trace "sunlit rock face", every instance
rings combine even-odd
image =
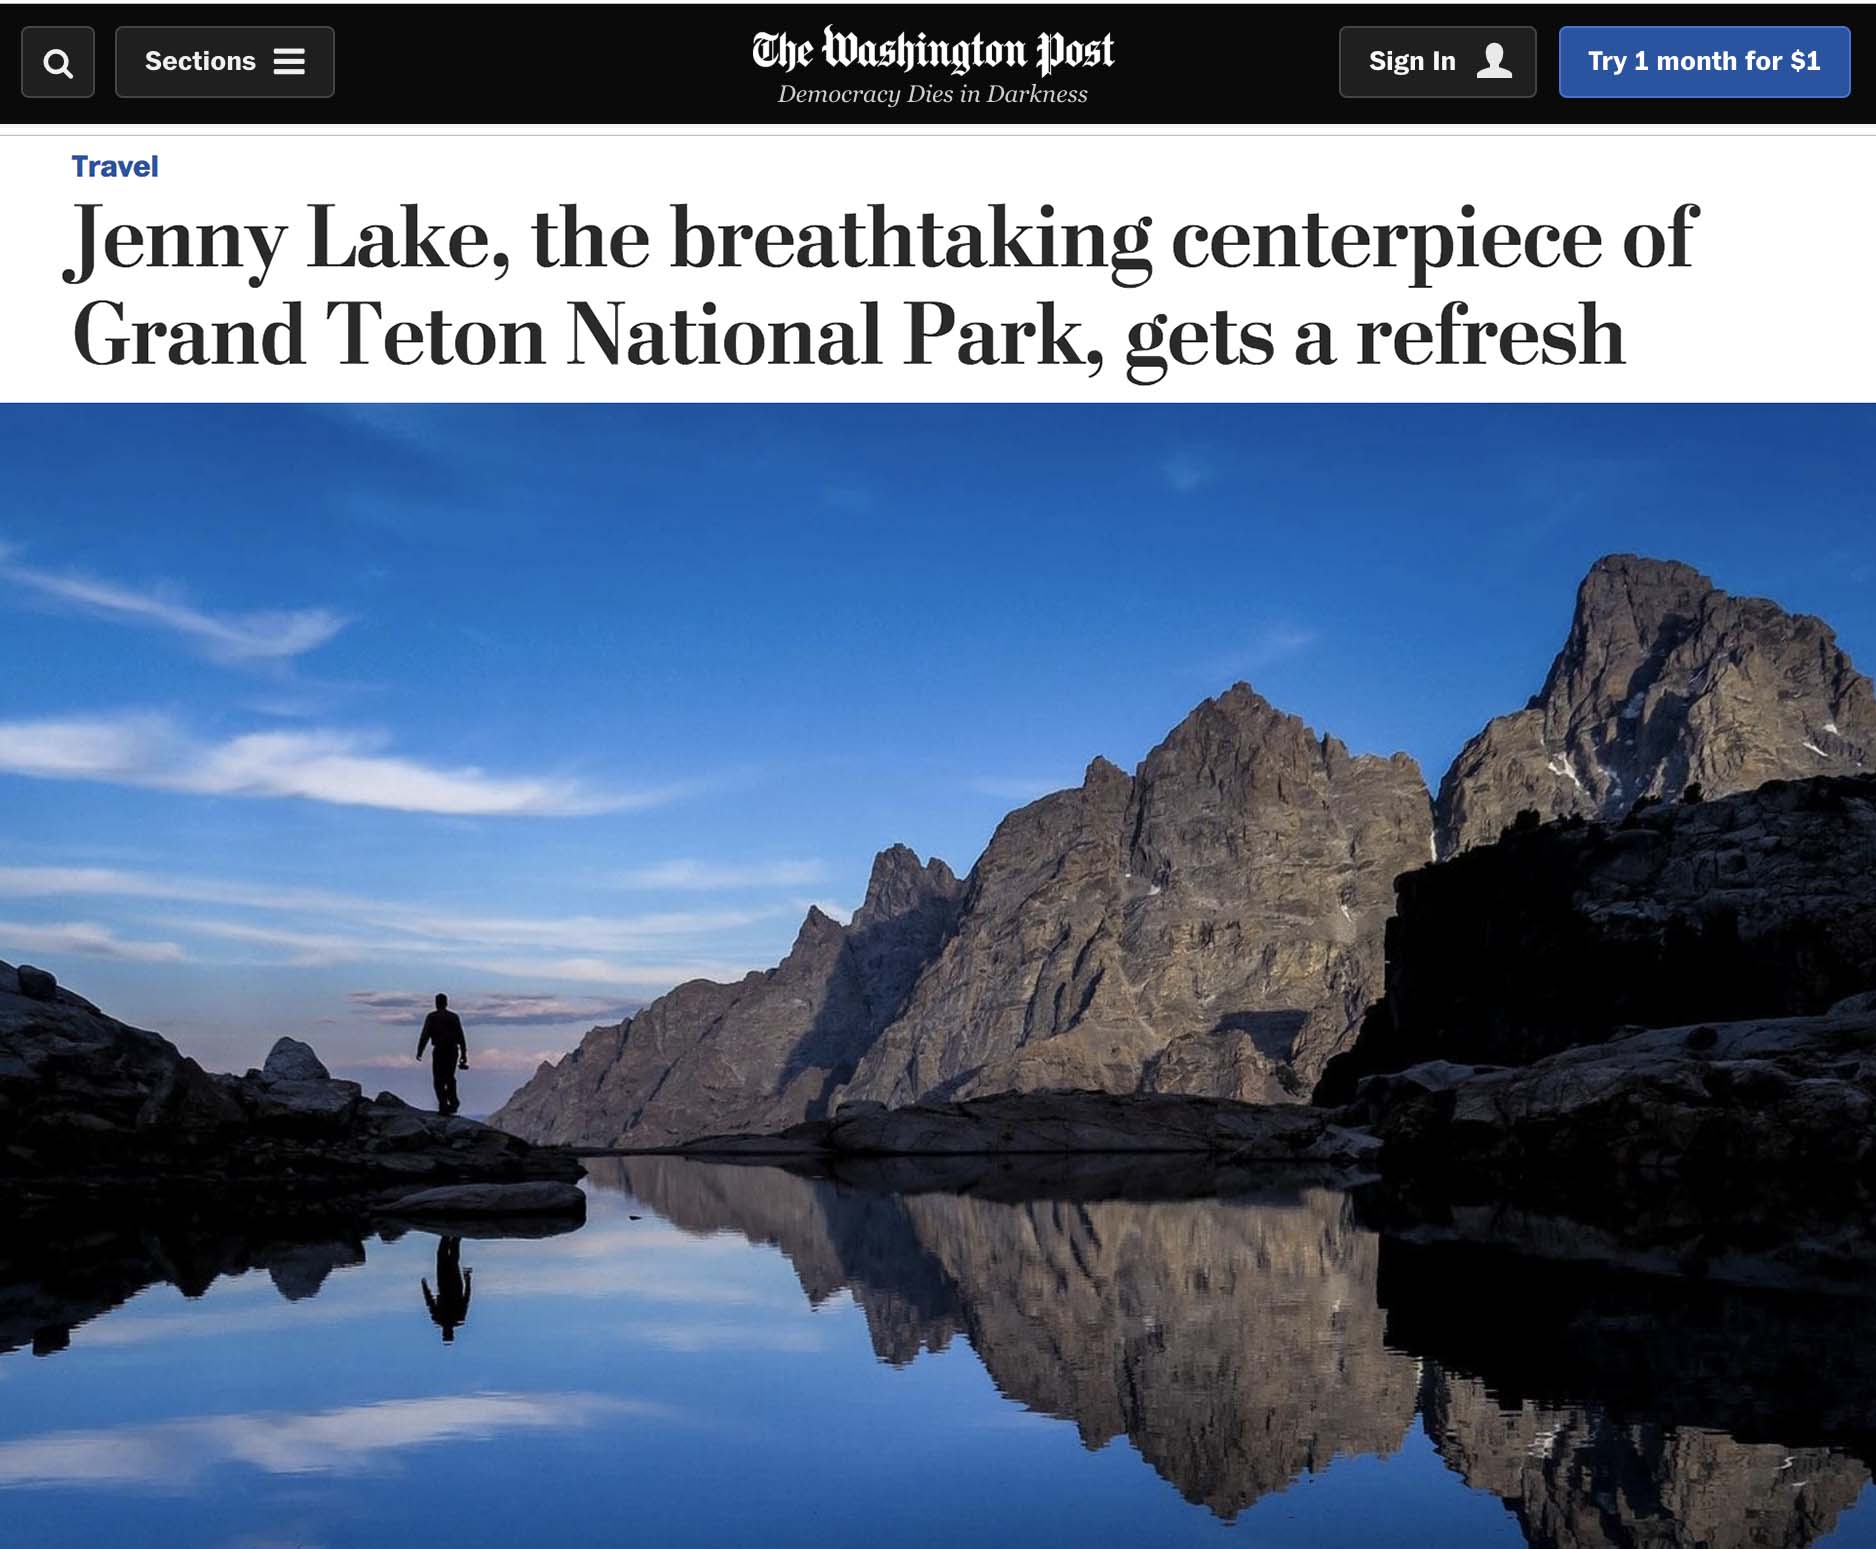
[[[1525,809],[1547,818],[1577,815],[1604,820],[1624,815],[1640,797],[1676,797],[1695,782],[1711,797],[1750,789],[1772,779],[1851,774],[1876,768],[1876,696],[1821,619],[1789,613],[1767,599],[1732,597],[1688,565],[1616,554],[1598,561],[1581,584],[1569,634],[1539,693],[1522,710],[1496,718],[1466,745],[1442,780],[1436,804],[1439,847],[1443,856],[1493,841]]]
[[[1799,1549],[1828,1533],[1870,1480],[1861,1462],[1829,1449],[1743,1443],[1717,1432],[1649,1424],[1622,1424],[1592,1410],[1500,1404],[1480,1382],[1429,1366],[1421,1404],[1426,1431],[1447,1463],[1471,1486],[1499,1497],[1518,1520],[1529,1543],[1544,1549]]]
[[[1357,757],[1241,684],[1196,708],[1130,775],[1097,759],[1080,787],[1043,798],[1005,818],[971,875],[958,924],[898,1015],[868,1052],[841,1096],[899,1104],[924,1099],[1052,1089],[1178,1091],[1277,1103],[1303,1099],[1329,1057],[1345,1046],[1381,985],[1382,937],[1397,874],[1430,856],[1428,799],[1417,766],[1406,755]]]
[[[1328,1059],[1347,1045],[1382,984],[1382,940],[1397,874],[1430,858],[1431,810],[1419,769],[1406,755],[1358,757],[1241,685],[1196,707],[1131,775],[1097,758],[1079,787],[1049,795],[1007,816],[965,883],[899,846],[878,858],[866,903],[847,928],[813,910],[781,965],[732,985],[686,983],[617,1027],[597,1028],[558,1065],[544,1065],[491,1122],[537,1142],[646,1148],[721,1134],[773,1132],[851,1100],[903,1103],[1019,1091],[1177,1092],[1280,1103],[1304,1100]]]

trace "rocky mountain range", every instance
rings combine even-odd
[[[1097,757],[1079,787],[1046,796],[1006,816],[965,882],[898,845],[878,857],[865,904],[847,927],[811,910],[787,959],[734,985],[686,983],[619,1026],[595,1029],[565,1060],[542,1067],[493,1120],[529,1140],[598,1146],[658,1147],[709,1134],[773,1132],[856,1099],[893,1105],[1052,1089],[1199,1094],[1264,1102],[1303,1101],[1384,992],[1383,941],[1399,875],[1494,840],[1521,815],[1617,820],[1644,797],[1740,793],[1771,779],[1859,773],[1876,765],[1876,698],[1822,621],[1724,592],[1682,563],[1611,555],[1582,581],[1569,633],[1539,694],[1521,711],[1493,720],[1463,748],[1432,800],[1411,758],[1358,756],[1240,684],[1195,708],[1131,774]]]
[[[523,1136],[584,1145],[658,1146],[709,1133],[773,1131],[854,1098],[885,1101],[1075,1087],[1115,1092],[1184,1092],[1273,1101],[1300,1100],[1380,992],[1382,937],[1396,874],[1429,858],[1433,835],[1424,784],[1412,759],[1359,757],[1241,685],[1198,706],[1131,775],[1097,758],[1080,787],[1044,797],[1005,818],[962,889],[938,860],[922,868],[902,846],[877,859],[866,903],[846,928],[812,910],[784,963],[733,985],[685,984],[618,1027],[596,1029],[559,1065],[543,1066],[491,1121]]]

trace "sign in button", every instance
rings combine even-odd
[[[1346,98],[1436,98],[1461,99],[1528,98],[1536,95],[1537,34],[1530,26],[1402,26],[1349,25],[1339,29],[1339,78],[1341,95]]]
[[[1715,26],[1567,26],[1560,29],[1559,92],[1565,98],[1659,99],[1846,98],[1851,92],[1851,32],[1847,27],[1798,25]]]

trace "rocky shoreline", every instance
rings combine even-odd
[[[9,1218],[39,1210],[123,1209],[128,1203],[185,1200],[194,1208],[241,1216],[262,1203],[268,1212],[315,1212],[338,1206],[365,1213],[419,1192],[449,1186],[479,1187],[482,1215],[541,1210],[544,1184],[560,1186],[557,1210],[577,1215],[581,1163],[564,1151],[536,1146],[482,1123],[417,1110],[388,1092],[368,1099],[356,1083],[332,1079],[309,1046],[281,1038],[262,1067],[239,1076],[208,1073],[159,1035],[118,1022],[35,967],[0,964],[0,1174]]]

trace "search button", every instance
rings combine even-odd
[[[24,97],[36,99],[89,99],[95,91],[95,41],[93,28],[74,26],[29,26],[21,28],[21,90]]]

